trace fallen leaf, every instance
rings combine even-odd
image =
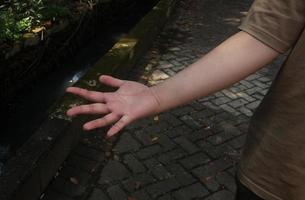
[[[74,177],[70,177],[70,181],[74,184],[76,185],[80,183],[79,182],[78,179]]]

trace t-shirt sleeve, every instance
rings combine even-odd
[[[247,15],[239,27],[239,29],[246,32],[267,45],[279,52],[282,53],[286,52],[296,41],[304,27],[305,21],[305,0],[256,0],[252,5]]]

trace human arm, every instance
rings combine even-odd
[[[175,76],[161,84],[155,86],[151,88],[158,99],[160,105],[159,112],[172,108],[198,98],[203,97],[218,91],[227,87],[242,79],[256,71],[270,62],[280,54],[273,49],[267,46],[252,36],[246,33],[241,31],[225,41],[199,60],[182,71]]]
[[[89,130],[107,125],[114,124],[106,134],[111,137],[128,124],[140,118],[159,113],[203,96],[206,96],[227,87],[259,69],[279,55],[279,53],[248,34],[244,32],[239,32],[228,39],[199,60],[182,71],[175,76],[158,85],[151,87],[150,88],[135,82],[119,80],[108,76],[102,76],[100,79],[102,83],[119,88],[115,93],[106,93],[90,91],[78,88],[68,88],[67,91],[80,96],[96,103],[89,105],[85,105],[72,108],[66,113],[70,116],[74,116],[80,114],[108,114],[104,117],[84,124],[84,129]]]

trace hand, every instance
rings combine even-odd
[[[107,133],[107,137],[110,137],[119,132],[124,127],[137,119],[158,113],[159,104],[158,100],[153,91],[148,87],[142,84],[136,82],[117,79],[110,76],[102,75],[99,79],[101,83],[118,88],[115,92],[108,92],[106,93],[94,91],[88,91],[88,90],[76,87],[69,87],[66,91],[93,102],[92,104],[82,105],[71,108],[67,112],[67,116],[76,116],[82,114],[103,114],[105,116],[92,121],[88,122],[83,125],[84,130],[90,130],[109,125],[114,124]]]

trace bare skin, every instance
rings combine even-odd
[[[169,109],[208,95],[230,86],[256,71],[277,57],[279,53],[248,34],[244,32],[239,32],[228,39],[214,49],[209,53],[173,77],[158,85],[151,87],[135,82],[122,80],[109,76],[102,75],[99,79],[101,83],[118,88],[115,92],[107,93],[86,90],[81,88],[71,87],[67,88],[67,92],[74,94],[93,102],[93,104],[83,105],[72,108],[67,111],[67,116],[76,116],[82,114],[103,114],[105,116],[84,124],[84,130],[89,130],[113,124],[107,133],[107,137],[111,137],[117,133],[127,125],[138,119],[159,113]]]

